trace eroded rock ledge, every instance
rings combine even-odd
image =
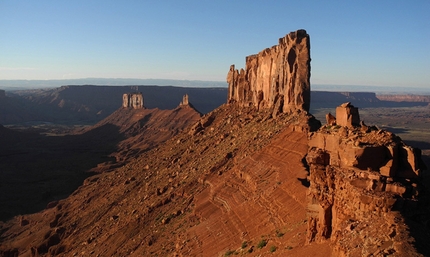
[[[309,140],[309,150],[306,159],[310,167],[308,199],[308,242],[331,240],[339,256],[380,256],[384,255],[407,256],[403,254],[414,252],[411,245],[404,241],[409,237],[401,212],[413,210],[417,205],[417,201],[420,191],[420,179],[425,166],[421,159],[421,151],[406,145],[395,134],[365,124],[359,121],[358,109],[346,102],[336,109],[336,119],[331,115],[327,115],[328,124],[322,127],[316,132],[310,133]]]
[[[246,56],[246,68],[239,71],[232,65],[227,76],[227,81],[229,85],[228,102],[238,102],[240,106],[254,106],[259,109],[264,108],[274,108],[276,112],[281,112],[288,113],[299,110],[309,111],[310,103],[310,41],[309,36],[305,30],[297,30],[279,39],[279,44],[266,49],[255,55]]]

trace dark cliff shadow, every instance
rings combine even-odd
[[[304,187],[309,188],[310,186],[310,181],[308,179],[304,178],[305,179],[301,178],[297,178],[297,180],[299,180]]]
[[[301,182],[301,183],[304,187],[309,188],[310,186],[310,181],[306,178],[297,178],[297,180]],[[306,160],[306,156],[302,158],[301,161],[308,175],[309,175],[310,169],[309,165]]]
[[[416,206],[408,206],[407,201],[400,210],[409,228],[409,233],[415,240],[414,244],[418,252],[426,256],[430,256],[430,155],[422,155],[422,160],[424,165],[421,178],[416,181],[420,189],[420,192]],[[420,148],[421,150],[430,149],[430,143],[421,141],[405,140],[406,144],[416,148]]]
[[[428,174],[419,184],[422,190],[420,193],[419,200],[417,206],[408,206],[408,202],[404,203],[403,207],[400,211],[405,220],[405,222],[409,228],[409,233],[414,239],[414,245],[418,252],[426,256],[430,256],[430,182]]]
[[[0,221],[5,221],[17,215],[33,213],[43,210],[49,202],[66,198],[83,183],[85,179],[94,174],[89,171],[100,163],[116,161],[109,155],[115,151],[119,142],[126,138],[119,133],[119,128],[111,124],[107,124],[80,135],[56,136],[45,136],[38,134],[22,135],[26,132],[16,132],[10,133],[5,137],[0,137]]]

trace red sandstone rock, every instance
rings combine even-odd
[[[328,125],[332,125],[330,126],[336,125],[336,117],[334,117],[331,113],[327,113],[329,114],[326,114],[326,122]]]
[[[228,102],[237,102],[242,106],[248,106],[252,105],[259,109],[264,108],[278,108],[283,112],[287,113],[298,110],[309,111],[310,101],[310,45],[309,36],[304,29],[289,33],[283,38],[279,38],[279,44],[266,49],[255,55],[248,56],[246,59],[246,68],[239,71],[232,65],[227,76],[227,82],[229,86]]]
[[[412,250],[403,245],[408,232],[403,226],[403,217],[397,212],[392,212],[393,209],[412,211],[416,205],[419,189],[413,181],[419,178],[423,167],[419,150],[411,148],[390,133],[369,128],[363,129],[364,124],[360,127],[354,127],[358,120],[358,109],[348,103],[337,108],[336,113],[338,124],[344,126],[339,128],[328,126],[322,127],[319,131],[311,133],[309,139],[309,150],[306,159],[310,167],[308,199],[308,231],[307,238],[308,242],[323,242],[330,239],[334,245],[335,252],[341,256],[362,256],[368,253],[378,256],[386,252],[396,253],[398,257],[411,254]],[[387,242],[384,246],[377,242]]]
[[[142,93],[129,93],[123,95],[123,107],[126,108],[130,108],[139,109],[144,108],[144,101]]]
[[[180,106],[189,105],[188,94],[185,94],[183,97],[182,101],[180,102]]]
[[[353,127],[354,126],[359,126],[360,122],[360,116],[359,118],[358,108],[355,107],[348,102],[349,103],[345,103],[340,106],[336,108],[336,116],[337,124],[341,126]]]

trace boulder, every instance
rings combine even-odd
[[[337,125],[349,127],[359,126],[360,124],[360,119],[359,115],[358,108],[354,107],[350,102],[347,102],[336,108],[336,117]]]

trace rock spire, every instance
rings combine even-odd
[[[266,49],[255,55],[246,56],[246,65],[245,69],[237,70],[232,64],[227,76],[227,83],[229,84],[228,97],[228,103],[235,102],[242,106],[248,106],[253,105],[259,109],[264,108],[273,108],[277,111],[287,113],[299,110],[309,112],[310,102],[310,40],[309,36],[305,30],[298,30],[288,34],[284,37],[279,39],[279,44]]]
[[[139,93],[128,93],[123,95],[123,108],[129,108],[140,109],[144,108],[144,101],[142,93],[138,92]]]

